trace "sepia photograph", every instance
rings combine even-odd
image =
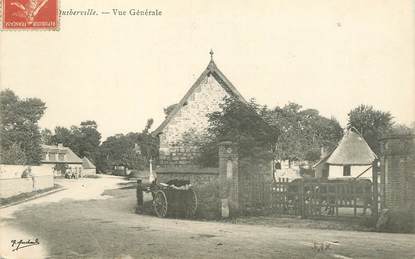
[[[71,0],[0,0],[0,259],[87,258],[131,259],[136,258],[332,258],[337,259],[374,258],[415,258],[415,0],[248,0],[211,1],[195,0],[127,0],[121,1]]]

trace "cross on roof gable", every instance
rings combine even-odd
[[[234,86],[219,69],[214,62],[212,57],[207,67],[192,86],[178,104],[162,123],[152,134],[156,135],[160,134],[163,130],[188,100],[189,98],[201,83],[205,77],[210,76],[214,76],[221,86],[230,94],[238,98],[242,103],[248,104],[248,103]]]

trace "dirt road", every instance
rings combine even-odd
[[[135,214],[135,189],[121,189],[106,191],[106,196],[101,195],[104,190],[118,188],[124,180],[114,177],[106,177],[99,179],[65,180],[60,184],[67,186],[67,190],[23,204],[0,210],[2,233],[1,240],[1,254],[7,258],[25,258],[26,254],[33,258],[43,258],[49,256],[53,258],[79,257],[92,258],[415,258],[415,235],[374,233],[368,232],[342,231],[314,229],[286,228],[258,225],[252,225],[170,219],[160,219],[155,217]],[[11,252],[10,238],[22,239],[37,238],[41,244]],[[336,241],[339,245],[334,245],[324,252],[313,251],[313,242],[323,242],[325,241]],[[13,230],[10,233],[3,231],[3,227]]]

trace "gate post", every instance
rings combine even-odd
[[[375,159],[372,164],[372,182],[373,186],[372,197],[372,216],[377,218],[379,213],[378,210],[379,199],[378,184],[378,164],[379,160]]]
[[[413,173],[415,170],[415,136],[411,134],[404,135],[392,135],[385,138],[381,139],[382,147],[382,155],[381,159],[382,165],[382,170],[381,175],[383,195],[382,196],[384,207],[388,209],[415,209],[415,176]]]
[[[137,202],[137,207],[136,212],[138,213],[142,213],[144,209],[144,204],[143,191],[142,180],[138,179],[137,182],[136,194]]]
[[[221,210],[222,217],[226,217],[234,215],[239,212],[239,194],[238,192],[239,186],[238,153],[237,146],[230,141],[224,141],[219,143],[219,181],[220,195],[222,206],[222,212]]]
[[[306,206],[305,202],[304,187],[304,179],[301,179],[299,185],[298,184],[299,190],[299,200],[300,212],[301,218],[306,218],[307,216]]]

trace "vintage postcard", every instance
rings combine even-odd
[[[258,0],[254,1],[150,0],[99,1],[94,0],[0,0],[0,258],[343,258],[415,258],[415,0]]]

